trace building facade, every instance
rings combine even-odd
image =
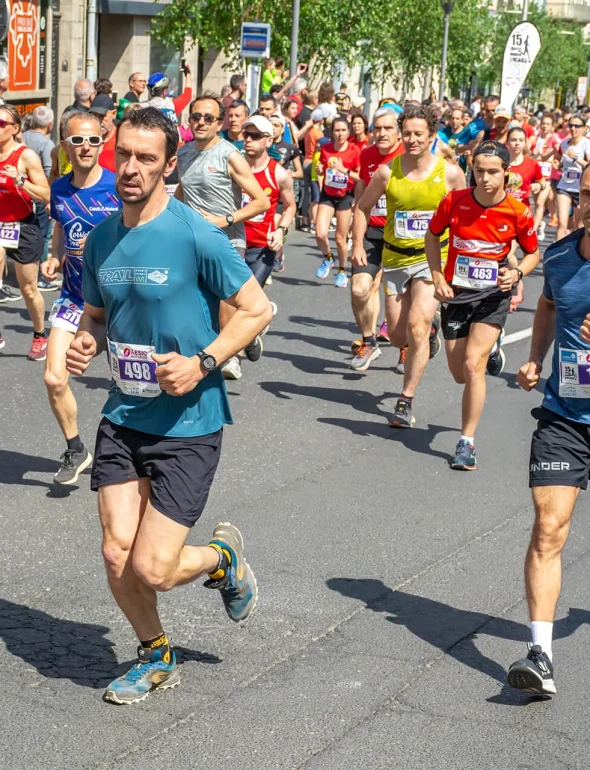
[[[223,68],[224,58],[213,52],[200,53],[198,46],[187,46],[183,52],[167,47],[150,35],[152,19],[171,0],[155,3],[149,0],[19,0],[7,0],[10,7],[10,23],[7,36],[2,45],[9,62],[10,89],[5,96],[6,101],[15,104],[22,113],[31,111],[40,104],[51,104],[58,116],[73,102],[74,83],[82,78],[108,77],[112,82],[115,95],[121,98],[128,90],[128,77],[137,70],[147,76],[154,72],[165,72],[170,79],[172,92],[176,93],[184,87],[179,69],[180,58],[184,56],[192,69],[195,87],[219,90],[228,81],[228,74]]]

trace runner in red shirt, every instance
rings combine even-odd
[[[337,222],[335,237],[338,255],[339,269],[335,283],[337,288],[345,288],[349,285],[346,270],[348,258],[348,236],[352,215],[354,183],[359,180],[360,150],[348,140],[349,130],[346,118],[335,117],[331,127],[333,141],[322,145],[320,159],[316,167],[318,176],[324,178],[316,218],[316,241],[324,259],[316,272],[316,278],[326,278],[334,265],[335,261],[330,249],[328,234],[331,219],[335,214]]]
[[[350,142],[358,147],[361,151],[365,148],[369,146],[369,132],[368,121],[365,115],[363,114],[353,116],[351,123],[351,134],[349,138]]]
[[[277,253],[282,249],[285,237],[296,213],[292,174],[268,156],[268,149],[273,145],[273,128],[271,122],[263,115],[255,115],[246,120],[242,127],[245,157],[258,183],[269,199],[270,208],[261,214],[245,222],[246,247],[245,260],[259,284],[263,287],[271,273]],[[246,357],[251,361],[258,361],[263,351],[262,335],[258,335],[244,350]],[[283,211],[275,226],[275,216],[279,199],[283,204]],[[250,203],[250,197],[242,192],[243,205]]]
[[[360,181],[356,184],[355,197],[357,204],[353,224],[352,282],[351,302],[354,316],[363,338],[353,342],[352,349],[355,354],[350,366],[357,371],[365,371],[373,360],[380,356],[381,352],[377,345],[376,326],[380,310],[379,290],[381,279],[381,258],[383,246],[383,231],[387,217],[385,194],[372,209],[361,208],[362,195],[379,166],[389,163],[396,156],[404,152],[404,146],[400,138],[397,123],[397,113],[391,108],[379,108],[373,118],[373,132],[374,144],[362,150],[360,158]]]
[[[539,163],[546,187],[537,195],[534,220],[539,241],[545,240],[545,231],[544,212],[547,205],[551,217],[550,226],[557,226],[555,200],[556,194],[554,189],[561,176],[556,159],[561,142],[559,136],[555,131],[555,120],[552,113],[544,113],[542,117],[539,132],[535,139],[531,144],[532,155]]]
[[[14,260],[17,281],[33,326],[34,335],[32,345],[27,357],[31,361],[42,361],[46,360],[47,338],[45,330],[45,305],[38,288],[39,272],[39,262],[42,256],[44,244],[35,209],[35,202],[48,204],[50,194],[49,187],[39,157],[36,152],[15,140],[21,129],[21,117],[15,106],[4,104],[0,106],[0,203],[0,268],[0,279],[2,279],[6,255]],[[0,349],[4,347],[5,343],[0,329]]]
[[[508,134],[508,144],[511,160],[508,183],[505,190],[515,198],[531,208],[530,194],[537,195],[545,186],[541,169],[537,161],[525,154],[527,147],[527,137],[523,127],[513,127]]]
[[[442,303],[441,326],[445,340],[449,368],[456,382],[464,385],[461,436],[450,467],[460,470],[475,470],[477,466],[474,445],[474,435],[484,406],[486,393],[485,371],[496,376],[503,370],[505,358],[500,346],[502,332],[510,308],[510,292],[513,286],[536,267],[539,261],[538,242],[530,209],[506,193],[505,186],[510,164],[510,154],[504,144],[487,139],[475,150],[473,162],[476,187],[448,193],[440,204],[431,221],[426,238],[426,253],[435,286],[435,295]],[[514,240],[519,244],[525,254],[518,268],[510,269],[507,261]],[[441,261],[440,238],[447,228],[449,240],[448,260],[443,272]]]

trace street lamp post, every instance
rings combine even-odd
[[[443,102],[444,94],[447,64],[448,42],[450,18],[455,2],[455,0],[448,0],[445,2],[441,0],[442,8],[444,12],[444,27],[443,44],[439,92],[439,101]]]
[[[298,37],[299,27],[300,5],[300,0],[293,0],[292,24],[291,37],[290,68],[290,73],[295,74],[298,62]]]

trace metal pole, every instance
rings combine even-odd
[[[93,83],[97,77],[97,27],[96,23],[97,17],[97,5],[96,0],[88,0],[87,11],[87,29],[86,52],[86,58],[85,77]]]
[[[442,55],[442,59],[440,76],[439,97],[439,101],[443,102],[445,85],[447,62],[448,42],[449,34],[450,12],[445,10],[443,46]]]
[[[292,77],[295,74],[298,62],[298,38],[299,28],[300,6],[300,0],[293,0],[292,28],[291,33],[290,73]]]
[[[529,4],[529,0],[523,0],[522,21],[527,21],[528,17]]]

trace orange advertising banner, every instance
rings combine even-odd
[[[38,85],[39,55],[39,0],[11,0],[11,16],[8,40],[10,84],[10,92],[37,90]]]

